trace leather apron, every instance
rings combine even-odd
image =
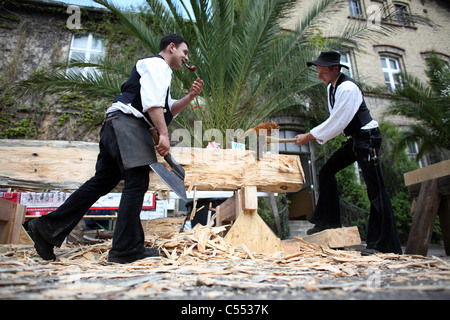
[[[125,170],[140,166],[148,165],[157,162],[153,139],[148,126],[144,119],[135,117],[134,116],[117,111],[112,114],[117,115],[117,118],[111,119],[119,148],[123,164]]]

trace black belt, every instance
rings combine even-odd
[[[105,118],[102,124],[104,124],[104,123],[113,119],[119,118],[118,117],[118,112],[110,112],[112,113],[108,113]]]
[[[379,131],[379,127],[375,127],[377,128],[367,129],[363,129],[351,135],[347,136],[346,135],[347,139],[353,138],[357,138],[365,134],[374,133],[378,133]]]

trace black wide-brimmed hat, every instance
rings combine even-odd
[[[325,67],[338,65],[339,66],[347,68],[349,67],[340,63],[340,58],[341,56],[339,52],[335,51],[328,51],[326,52],[321,52],[317,60],[307,62],[308,67],[312,65],[320,66]]]

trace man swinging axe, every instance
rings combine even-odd
[[[323,144],[342,133],[347,137],[347,141],[334,153],[319,171],[319,196],[316,207],[310,219],[315,226],[306,233],[311,234],[330,228],[341,228],[340,208],[335,174],[357,161],[361,169],[367,187],[367,191],[370,202],[370,213],[367,236],[367,244],[366,249],[362,251],[362,255],[368,255],[379,252],[401,254],[402,250],[390,200],[385,188],[379,156],[380,156],[381,134],[377,122],[372,118],[364,100],[364,93],[356,82],[351,78],[340,72],[342,66],[348,68],[340,63],[340,54],[336,51],[321,52],[317,60],[307,62],[307,66],[315,65],[320,80],[327,86],[329,118],[305,134],[296,135],[296,145],[304,145],[315,139],[319,144]]]
[[[102,196],[106,195],[123,179],[124,184],[111,248],[108,255],[108,262],[127,263],[148,257],[159,255],[158,249],[144,247],[144,234],[140,219],[144,196],[148,188],[150,165],[157,163],[155,149],[163,158],[168,156],[170,148],[167,126],[175,116],[185,108],[202,91],[203,81],[197,78],[193,83],[188,94],[179,100],[172,100],[170,96],[170,85],[172,77],[172,69],[181,69],[188,60],[189,44],[184,38],[175,33],[162,37],[160,44],[160,53],[156,56],[146,57],[137,61],[128,80],[122,85],[121,93],[107,111],[100,133],[99,154],[97,159],[95,175],[71,195],[57,210],[30,222],[29,227],[30,234],[35,243],[36,252],[45,260],[55,260],[54,247],[59,247],[67,236],[78,223],[93,204]],[[156,129],[159,135],[158,140],[155,144],[149,130],[150,126]]]

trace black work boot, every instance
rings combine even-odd
[[[108,258],[108,262],[118,263],[122,264],[127,263],[131,263],[137,260],[144,259],[150,257],[156,257],[160,254],[158,249],[154,248],[149,248],[145,247],[143,253],[139,255],[123,256],[113,256],[109,255]]]
[[[28,225],[29,231],[30,236],[34,242],[34,246],[37,252],[42,259],[47,260],[56,260],[56,257],[53,251],[54,246],[43,238],[39,231],[38,227],[38,223],[37,219],[35,219],[30,221]]]
[[[312,228],[307,230],[307,235],[311,235],[325,230],[328,228],[320,226],[318,225],[316,225]]]

